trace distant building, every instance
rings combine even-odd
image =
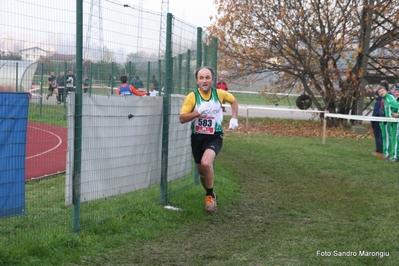
[[[21,55],[21,59],[27,61],[38,61],[40,58],[44,57],[48,57],[50,56],[50,52],[39,47],[30,47],[32,48],[28,48],[20,50],[19,53]]]

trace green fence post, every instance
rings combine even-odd
[[[168,151],[169,129],[170,103],[170,95],[172,80],[172,18],[172,14],[168,12],[167,16],[166,39],[165,64],[165,81],[163,103],[163,127],[162,140],[161,177],[161,204],[164,205],[168,201],[167,194],[167,189],[168,157]]]
[[[15,91],[18,92],[18,69],[19,65],[18,67],[18,62],[16,62],[16,82]]]
[[[114,77],[113,79],[114,75],[114,62],[111,62],[111,71],[110,75],[111,81],[111,89],[110,87],[111,91],[111,95],[115,94],[114,93],[113,90],[114,92],[113,87],[114,89]]]
[[[190,74],[191,57],[191,50],[187,50],[187,58],[186,62],[187,60],[186,67],[186,81],[185,79],[186,85],[185,84],[186,93],[184,94],[188,94],[190,85],[191,73]]]
[[[150,78],[150,69],[151,65],[149,61],[148,63],[147,70],[147,92],[149,92]]]
[[[202,29],[203,28],[199,27],[197,29],[197,54],[196,58],[197,62],[196,67],[197,65],[197,69],[202,66]],[[199,183],[199,175],[198,170],[195,166],[194,169],[194,183],[197,184]]]
[[[183,61],[183,56],[184,55],[180,54],[178,56],[178,94],[181,94],[182,81],[183,73],[182,69],[183,65],[182,67]]]
[[[198,68],[202,66],[202,33],[202,29],[203,28],[199,27],[197,29],[197,56],[196,60],[197,60],[196,64],[196,68]]]
[[[44,82],[43,78],[43,74],[44,70],[43,71],[44,65],[45,64],[41,63],[40,76],[41,74],[40,81],[41,79],[40,84],[40,95],[41,97],[39,99],[39,117],[42,117],[42,106],[43,90],[43,82]]]
[[[205,66],[209,65],[208,62],[208,46],[206,45],[204,45],[204,52],[203,59],[204,65],[207,65]]]
[[[161,94],[161,88],[164,87],[164,81],[162,79],[162,61],[160,60],[158,60],[158,75],[159,89]]]
[[[81,168],[82,132],[82,108],[83,104],[82,89],[83,80],[82,82],[83,56],[83,1],[76,1],[76,13],[77,17],[76,30],[76,78],[75,101],[75,112],[74,135],[74,158],[72,175],[73,195],[73,214],[72,229],[76,234],[80,229],[80,215],[81,173]]]
[[[63,81],[64,81],[63,98],[64,114],[63,119],[64,117],[64,121],[66,118],[66,101],[67,91],[66,82],[67,68],[67,64],[68,63],[64,62],[64,76]]]
[[[218,39],[217,37],[213,37],[212,50],[212,57],[211,66],[214,68],[215,72],[214,82],[214,86],[216,86],[218,73],[217,69],[218,63]]]
[[[89,86],[89,94],[93,93],[92,92],[92,85],[93,77],[92,79],[93,69],[93,64],[91,61],[90,66],[90,79],[89,83],[90,81]]]
[[[128,68],[128,74],[129,72],[128,77],[128,82],[129,84],[129,80],[132,76],[132,63],[133,62],[129,61],[128,66],[129,70]]]

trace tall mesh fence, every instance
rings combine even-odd
[[[194,77],[195,69],[202,65],[217,66],[217,39],[207,36],[203,30],[172,16],[163,17],[160,13],[122,4],[115,1],[83,1],[83,6],[73,5],[66,1],[55,4],[50,1],[7,1],[0,1],[0,90],[2,111],[0,115],[0,135],[7,143],[7,150],[3,149],[0,160],[9,162],[0,168],[0,192],[9,191],[0,195],[0,233],[4,244],[28,238],[35,239],[54,233],[76,231],[127,212],[133,212],[143,204],[165,204],[170,201],[173,194],[199,181],[193,167],[189,145],[189,124],[179,124],[178,117],[182,101],[185,95],[196,88]],[[150,92],[154,89],[160,93],[156,96],[130,97],[117,95],[121,84],[120,76],[126,76],[129,83],[140,91]],[[3,121],[15,121],[15,116],[10,110],[20,110],[22,124],[18,126]],[[17,146],[25,148],[17,156],[8,152]],[[27,101],[27,105],[20,106],[21,101],[15,101],[15,93]],[[163,32],[160,24],[167,20],[167,29]],[[82,46],[79,41],[79,26],[82,30]],[[19,132],[20,139],[9,138]],[[21,177],[17,180],[14,176],[16,172]],[[80,7],[82,12],[81,22],[79,18]]]

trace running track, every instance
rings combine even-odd
[[[27,136],[26,161],[25,180],[38,178],[66,171],[67,134],[67,128],[36,123],[32,122],[28,122]]]

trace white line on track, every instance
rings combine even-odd
[[[32,126],[28,126],[28,127],[39,130],[43,131],[50,134],[54,136],[58,139],[58,144],[54,147],[46,151],[32,156],[26,157],[26,159],[30,159],[36,157],[37,157],[50,152],[58,148],[62,143],[62,138],[57,135],[50,131],[49,131],[39,128]]]

